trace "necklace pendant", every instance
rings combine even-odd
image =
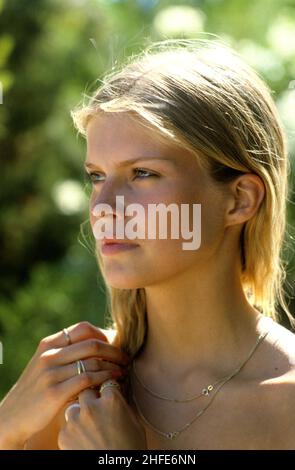
[[[171,440],[175,439],[178,435],[180,433],[176,431],[174,432],[172,432],[166,433],[166,438],[170,439]]]
[[[209,385],[209,386],[203,389],[202,392],[203,395],[208,396],[211,391],[212,391],[214,387],[211,385]]]

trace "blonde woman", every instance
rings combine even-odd
[[[124,385],[119,389],[116,381],[105,381],[99,394],[91,388],[80,392],[78,403],[64,414],[64,406],[54,423],[27,441],[27,448],[49,448],[48,442],[56,442],[61,449],[295,449],[295,335],[278,324],[278,305],[283,308],[294,326],[283,291],[285,271],[282,255],[286,223],[286,202],[288,194],[288,161],[285,137],[270,92],[258,76],[228,47],[216,41],[168,41],[148,50],[108,76],[86,105],[73,111],[74,123],[87,140],[86,170],[92,182],[92,192],[89,205],[91,226],[95,237],[97,259],[108,290],[113,326],[105,331],[114,350],[127,353],[132,359]],[[170,204],[188,207],[189,228],[196,228],[193,218],[196,203],[200,208],[200,243],[192,249],[183,249],[183,243],[188,241],[182,231],[179,237],[172,238],[172,224],[168,225],[167,237],[147,237],[150,207],[162,203],[158,223]],[[97,222],[110,226],[123,219],[125,228],[132,219],[131,211],[125,219],[123,211],[135,203],[144,209],[137,221],[143,237],[97,236]],[[118,195],[123,199],[123,207],[116,204]],[[88,355],[80,349],[81,359]]]

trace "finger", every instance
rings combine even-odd
[[[113,374],[117,372],[107,371],[101,371],[97,372],[88,372],[77,375],[65,381],[59,383],[55,385],[55,394],[64,402],[70,401],[72,399],[77,397],[80,393],[82,391],[88,388],[100,386],[105,380],[113,378]]]
[[[98,392],[92,389],[87,389],[80,392],[79,397],[79,402],[81,409],[82,410],[88,406],[89,402],[94,400],[98,398]]]
[[[81,322],[68,327],[64,330],[58,332],[45,338],[40,342],[40,346],[41,350],[45,350],[54,348],[65,347],[69,345],[85,340],[89,338],[94,338],[98,339],[102,341],[108,342],[107,336],[103,333],[101,329],[95,326],[88,322]]]
[[[73,403],[66,408],[64,412],[65,421],[68,422],[69,420],[74,419],[79,415],[80,411],[80,405],[78,402],[74,402],[76,403]]]
[[[115,392],[115,394],[120,393],[121,389],[120,384],[114,379],[108,379],[102,384],[101,384],[99,392],[100,392],[100,397],[105,397],[112,396]]]
[[[118,365],[111,362],[105,361],[99,358],[91,358],[82,360],[84,368],[86,372],[97,372],[101,371],[122,372],[122,375],[129,373]],[[73,362],[62,366],[52,367],[51,371],[53,378],[52,382],[58,383],[67,380],[72,377],[78,374],[78,369],[77,362]]]
[[[98,339],[88,339],[66,347],[48,351],[48,355],[54,355],[54,364],[59,365],[66,364],[92,357],[98,357],[104,360],[122,365],[127,365],[130,361],[129,357],[119,348]]]

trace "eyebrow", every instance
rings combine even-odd
[[[125,160],[117,165],[120,167],[127,166],[133,163],[140,161],[146,161],[150,160],[155,161],[155,160],[166,161],[176,165],[176,161],[169,157],[139,157],[137,158]],[[84,166],[86,167],[84,168],[97,168],[96,165],[95,165],[90,162],[86,162]]]

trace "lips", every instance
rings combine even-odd
[[[135,249],[139,247],[139,245],[125,240],[109,239],[104,238],[101,243],[101,254],[105,256],[113,255],[121,253]]]
[[[112,238],[103,238],[101,242],[102,246],[115,244],[118,245],[122,245],[126,244],[131,245],[138,245],[128,240]]]

